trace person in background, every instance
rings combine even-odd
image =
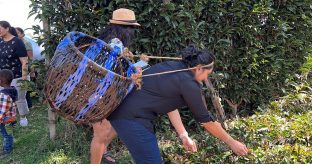
[[[28,58],[32,60],[33,58],[33,51],[31,43],[25,38],[24,30],[23,29],[19,27],[15,27],[18,37],[18,38],[22,40],[25,45],[25,47],[27,52]]]
[[[1,159],[7,156],[12,152],[13,148],[13,134],[9,133],[6,127],[14,122],[16,122],[16,106],[15,102],[17,98],[17,92],[15,88],[10,86],[11,83],[14,77],[13,72],[10,70],[3,69],[5,70],[0,70],[0,86],[4,88],[0,90],[0,133],[3,138],[3,148],[1,153],[0,151],[0,159]]]
[[[35,61],[40,61],[44,62],[45,58],[44,57],[41,53],[43,49],[38,45],[36,41],[29,36],[25,35],[24,39],[25,37],[25,41],[26,39],[32,46],[32,50],[33,56],[32,60]]]
[[[12,71],[14,76],[11,86],[14,86],[17,90],[18,94],[18,98],[16,102],[18,110],[20,117],[20,126],[28,126],[28,121],[26,117],[29,112],[29,110],[26,99],[26,90],[23,89],[18,81],[21,80],[27,80],[28,72],[28,67],[27,65],[28,61],[28,57],[26,49],[23,41],[18,38],[15,29],[6,21],[0,21],[0,69],[7,69]]]
[[[33,52],[32,45],[25,37],[24,31],[23,29],[19,27],[15,27],[18,37],[18,38],[22,40],[25,45],[29,61],[28,60],[28,63],[32,63],[30,61],[32,61],[33,57]],[[27,105],[28,103],[28,108],[32,108],[32,100],[30,95],[30,91],[27,91],[26,95]],[[30,76],[34,75],[34,70],[33,70],[30,68],[29,67],[30,72]]]

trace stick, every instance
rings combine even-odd
[[[211,92],[212,94],[211,98],[212,102],[217,114],[217,117],[221,124],[224,129],[227,130],[227,125],[224,123],[225,119],[225,115],[224,110],[221,104],[219,95],[218,94],[215,90],[210,80],[208,79],[204,81],[205,83],[205,84]]]
[[[147,58],[152,59],[163,59],[178,60],[182,60],[182,58],[178,57],[168,57],[154,56],[148,56],[146,55]],[[133,55],[133,57],[139,58],[143,56],[141,55]]]

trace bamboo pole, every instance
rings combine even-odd
[[[150,56],[146,55],[142,57],[147,57],[149,59],[162,59],[177,60],[182,60],[182,58],[178,57],[171,57],[157,56]],[[133,57],[139,58],[143,56],[141,55],[133,55]]]

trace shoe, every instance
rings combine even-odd
[[[11,122],[9,125],[13,128],[15,128],[17,124],[17,121],[13,121],[15,122]]]
[[[20,126],[25,127],[28,125],[28,121],[26,117],[22,118],[20,118]]]
[[[101,164],[116,164],[116,162],[112,157],[110,154],[106,153],[104,155],[103,153]]]

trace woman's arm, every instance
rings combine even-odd
[[[178,110],[177,109],[171,112],[167,113],[170,121],[173,126],[178,134],[186,150],[193,152],[195,152],[197,151],[197,147],[195,142],[189,137],[187,132],[183,124]]]
[[[175,129],[178,134],[180,135],[186,132],[186,130],[183,124],[178,110],[177,109],[173,111],[168,113],[167,114],[171,123]]]
[[[28,70],[28,65],[27,67],[28,61],[28,57],[21,57],[19,58],[21,63],[22,63],[22,78],[23,80],[27,80]]]
[[[247,147],[243,144],[235,140],[230,136],[227,133],[222,127],[220,123],[216,122],[215,119],[212,114],[208,111],[205,103],[202,96],[201,92],[201,86],[197,83],[193,81],[184,81],[180,83],[181,85],[181,92],[183,97],[190,109],[194,116],[196,121],[203,123],[204,128],[210,133],[214,136],[226,143],[234,152],[235,154],[240,155],[245,155],[249,152],[248,151]]]
[[[27,51],[27,55],[29,59],[33,59],[33,51]]]
[[[235,154],[242,156],[247,154],[248,153],[248,149],[247,148],[244,144],[239,142],[240,141],[235,140],[222,128],[221,124],[215,121],[216,122],[210,121],[212,122],[203,123],[204,128],[212,135],[217,138],[224,142],[232,149]]]

